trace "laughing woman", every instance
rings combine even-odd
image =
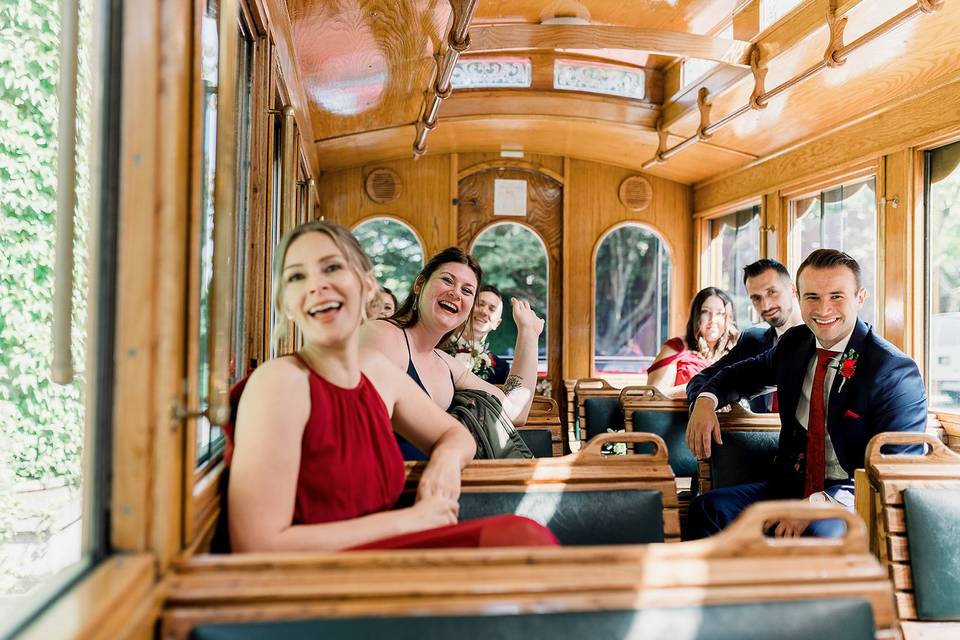
[[[414,383],[377,351],[360,349],[358,333],[368,305],[378,291],[369,260],[348,230],[316,220],[289,231],[276,250],[273,279],[280,338],[288,318],[296,324],[304,341],[298,353],[272,360],[257,369],[242,387],[235,429],[228,426],[230,477],[228,494],[231,543],[235,551],[278,551],[544,545],[557,543],[550,532],[527,518],[503,516],[457,524],[460,472],[474,454],[475,446],[470,434],[432,402]],[[430,455],[413,508],[391,510],[403,490],[405,473],[394,430]]]
[[[431,258],[415,279],[410,293],[392,318],[366,324],[361,331],[361,344],[381,351],[391,363],[407,372],[408,376],[431,397],[437,406],[445,410],[450,407],[455,392],[462,390],[484,391],[499,400],[508,419],[516,426],[524,425],[530,408],[536,382],[538,355],[538,340],[545,324],[525,301],[512,299],[512,310],[518,333],[513,363],[502,390],[484,381],[440,348],[451,336],[455,336],[469,326],[482,275],[481,268],[474,258],[455,247],[449,247]],[[416,458],[416,452],[403,443],[405,458]]]

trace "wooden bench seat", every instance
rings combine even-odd
[[[651,434],[620,434],[599,435],[578,453],[558,458],[531,460],[479,460],[471,462],[462,472],[461,520],[505,513],[513,513],[530,517],[551,529],[564,544],[623,544],[679,540],[680,524],[674,476],[669,466],[666,447],[661,439]],[[607,456],[602,453],[603,446],[618,442],[641,443],[653,447],[649,453],[635,456]],[[412,498],[426,462],[407,463],[407,495]]]
[[[626,619],[637,622],[640,635],[611,635],[607,637],[677,637],[684,629],[692,635],[701,621],[711,621],[710,632],[750,627],[772,637],[812,637],[789,634],[788,620],[827,616],[826,611],[850,611],[842,604],[856,599],[868,605],[875,637],[891,638],[895,622],[892,588],[881,565],[867,550],[865,528],[856,516],[834,506],[816,506],[795,502],[771,502],[754,505],[728,529],[715,537],[690,543],[613,547],[349,552],[336,554],[241,554],[230,556],[200,556],[175,564],[168,580],[161,620],[162,638],[173,640],[187,637],[196,627],[241,622],[360,618],[461,617],[460,623],[478,624],[487,638],[494,629],[527,629],[533,638],[548,637],[535,630],[548,628],[550,637],[571,637],[562,631],[589,619],[599,625],[618,625]],[[773,517],[842,518],[849,524],[845,538],[778,540],[762,537],[763,522]],[[833,635],[817,630],[816,639],[862,637],[865,611],[861,605],[850,630],[838,627]],[[525,615],[541,613],[572,614],[572,618],[513,619],[507,628],[491,624],[490,615]],[[642,621],[670,620],[666,635],[655,635],[656,625],[641,625]],[[775,603],[806,605],[796,609],[775,607]],[[578,619],[576,613],[609,612]],[[346,629],[373,629],[364,623]],[[837,635],[859,629],[860,636]],[[476,637],[471,628],[460,637]]]
[[[577,381],[574,388],[574,393],[579,429],[579,438],[581,445],[590,440],[593,436],[606,433],[608,429],[621,429],[623,422],[622,411],[619,404],[620,389],[612,386],[606,380],[599,378],[585,378]]]
[[[950,450],[935,436],[929,433],[883,433],[871,439],[866,452],[866,473],[870,488],[874,542],[873,547],[888,570],[896,591],[897,612],[901,621],[911,621],[903,627],[914,637],[948,637],[960,637],[960,546],[956,532],[960,527],[960,455]],[[927,444],[927,453],[916,455],[885,454],[882,450],[886,446]]]
[[[549,432],[552,457],[558,457],[564,455],[565,447],[563,429],[557,403],[551,398],[544,396],[534,396],[529,414],[524,425],[517,430],[522,433],[529,430],[545,430]]]
[[[712,489],[721,488],[738,484],[766,480],[777,451],[780,427],[779,414],[755,414],[735,404],[729,412],[718,413],[723,444],[712,443],[711,459],[698,461],[698,494],[703,494]]]

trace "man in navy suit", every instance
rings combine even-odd
[[[883,431],[924,431],[927,418],[925,387],[915,363],[856,317],[867,295],[861,284],[859,264],[847,254],[833,249],[819,249],[810,254],[797,270],[797,281],[804,324],[787,331],[772,350],[719,371],[703,388],[693,408],[687,430],[687,444],[700,459],[710,457],[711,442],[721,442],[715,410],[774,383],[778,389],[781,430],[773,475],[769,481],[717,489],[696,498],[689,508],[687,538],[709,536],[722,529],[750,504],[765,499],[806,498],[813,502],[834,501],[853,509],[853,471],[863,465],[866,446],[871,437]],[[804,534],[829,537],[842,535],[843,524],[836,520],[815,521],[783,520],[769,524],[777,537],[794,537]]]
[[[767,323],[768,327],[758,326],[745,330],[731,351],[695,376],[687,385],[687,398],[692,405],[708,381],[723,368],[757,355],[773,347],[777,340],[789,329],[802,323],[796,289],[787,270],[780,262],[770,259],[761,259],[744,267],[743,280],[752,304],[762,320]],[[757,395],[749,399],[750,409],[756,413],[768,413],[777,411],[777,400],[772,390]]]

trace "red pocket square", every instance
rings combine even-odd
[[[854,412],[850,410],[847,410],[844,415],[844,417],[856,419],[861,419],[861,416]]]

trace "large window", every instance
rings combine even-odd
[[[753,316],[751,303],[743,281],[743,267],[759,259],[760,231],[760,206],[752,206],[709,221],[709,238],[708,255],[709,261],[708,284],[719,287],[727,292],[733,300],[738,328],[744,329],[753,325],[758,321]]]
[[[548,298],[548,258],[545,246],[539,236],[525,226],[514,223],[500,223],[488,228],[478,235],[471,250],[483,269],[483,281],[498,288],[503,295],[504,307],[501,326],[487,338],[492,352],[496,357],[512,360],[518,332],[510,308],[510,297],[527,300],[536,313],[547,322]],[[540,334],[538,349],[538,371],[547,372],[547,330]]]
[[[960,411],[960,167],[960,143],[955,143],[926,153],[926,177],[927,297],[928,303],[927,377],[930,387],[930,407]]]
[[[641,225],[629,224],[615,229],[601,240],[595,257],[595,329],[594,370],[598,373],[642,373],[649,365],[667,337],[670,305],[669,301],[671,262],[669,253],[662,240],[656,233]]]
[[[794,272],[805,257],[815,249],[830,248],[842,250],[854,257],[860,264],[862,271],[862,283],[869,294],[860,313],[860,318],[869,323],[876,323],[876,312],[877,220],[875,177],[865,179],[839,186],[791,201],[791,208],[795,221],[793,240],[794,244],[793,265]]]
[[[763,30],[772,25],[788,14],[804,0],[761,0],[760,4],[761,8],[761,13],[760,28]]]
[[[391,290],[401,304],[409,292],[414,280],[424,263],[423,248],[417,236],[409,226],[399,221],[388,218],[375,218],[362,223],[355,228],[353,233],[373,263],[375,276],[381,285]]]
[[[111,21],[96,24],[91,2],[68,3],[62,16],[57,2],[39,0],[26,3],[7,3],[1,10],[4,36],[0,40],[0,84],[4,108],[0,113],[0,274],[0,637],[5,637],[70,580],[100,559],[107,549],[106,510],[109,497],[105,469],[109,467],[109,427],[113,372],[113,280],[116,246],[108,241],[116,231],[115,200],[100,189],[116,179],[117,130],[104,126],[118,107],[117,96],[108,89],[94,100],[91,74],[106,66],[90,55],[101,50],[105,59],[118,62],[117,51],[110,46]],[[76,110],[57,98],[61,60],[74,65],[76,88]],[[61,34],[71,31],[69,14],[79,12],[76,44],[60,54]],[[60,190],[76,195],[75,205],[58,216],[56,199]],[[76,169],[59,174],[58,157],[60,153],[75,157]],[[67,283],[56,272],[73,279],[64,299],[53,295],[56,288]],[[65,347],[59,368],[52,355],[54,343]],[[91,173],[93,154],[100,156],[99,171]],[[76,124],[76,133],[57,130],[68,123]],[[54,332],[54,318],[59,318],[58,329],[70,329],[70,334]],[[103,137],[91,140],[94,131]]]

